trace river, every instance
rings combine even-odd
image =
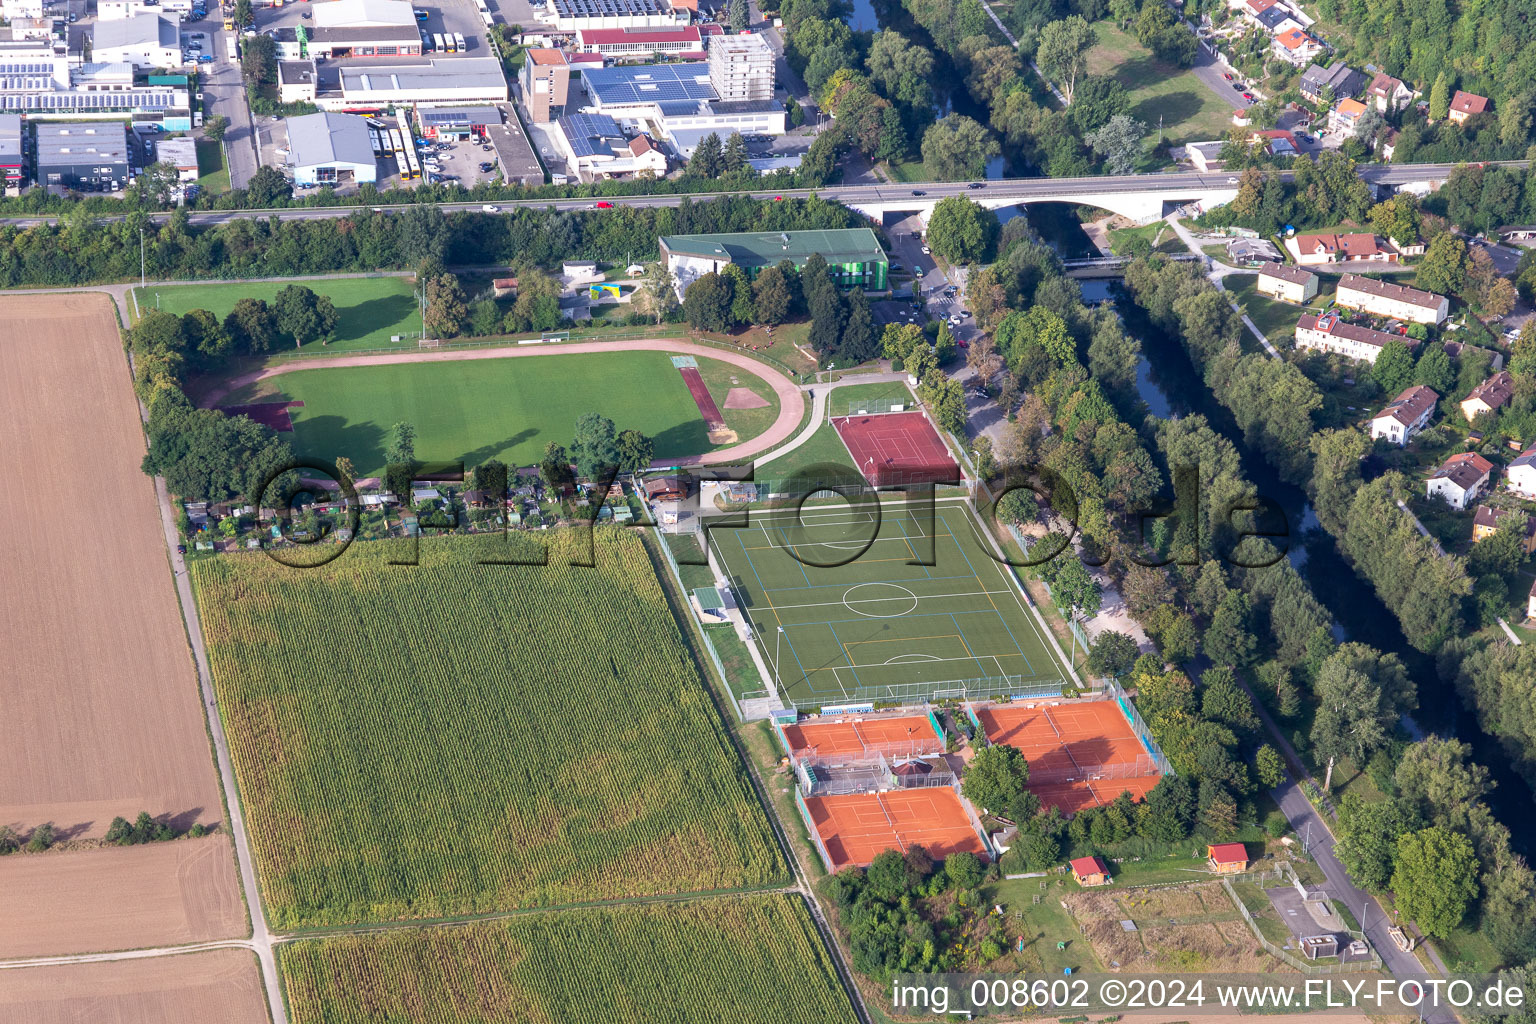
[[[1413,719],[1428,732],[1457,738],[1472,746],[1472,760],[1486,767],[1497,788],[1485,799],[1499,820],[1511,830],[1513,848],[1529,858],[1536,832],[1530,809],[1536,797],[1530,785],[1513,770],[1497,741],[1480,731],[1475,715],[1465,710],[1454,688],[1439,679],[1433,659],[1410,646],[1395,615],[1382,603],[1371,586],[1343,560],[1330,536],[1321,529],[1303,490],[1280,479],[1260,453],[1248,447],[1231,414],[1215,401],[1182,345],[1156,328],[1135,305],[1122,299],[1117,303],[1130,333],[1142,339],[1143,355],[1138,368],[1138,391],[1154,416],[1164,417],[1200,413],[1239,450],[1244,472],[1261,493],[1284,508],[1292,533],[1289,559],[1310,585],[1314,595],[1335,619],[1335,633],[1399,656],[1418,687],[1419,708]]]

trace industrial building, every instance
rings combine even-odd
[[[825,258],[832,280],[843,288],[859,287],[871,291],[884,291],[887,287],[888,258],[870,228],[851,228],[786,232],[671,235],[659,237],[660,252],[674,278],[680,298],[692,282],[705,273],[718,272],[727,264],[737,264],[750,278],[763,268],[788,260],[799,268],[815,253]]]
[[[7,187],[19,186],[22,176],[22,126],[20,114],[0,113],[0,172]]]
[[[176,169],[179,180],[183,182],[195,181],[199,176],[199,167],[196,152],[196,141],[189,136],[178,136],[173,138],[157,139],[154,143],[154,163],[167,164]]]
[[[127,19],[147,12],[147,6],[143,0],[97,0],[97,21]]]
[[[184,80],[178,84],[160,84],[152,77],[147,85],[136,84],[132,63],[93,63],[74,66],[66,55],[41,54],[25,57],[0,51],[0,111],[23,114],[32,119],[129,119],[138,124],[157,124],[169,131],[184,131],[192,129],[188,92]]]
[[[478,106],[429,108],[417,111],[417,120],[422,137],[432,140],[445,139],[463,139],[485,135],[489,127],[499,126],[503,123],[499,107],[488,105]]]
[[[409,62],[344,66],[339,69],[339,87],[319,90],[315,104],[325,110],[377,110],[396,105],[439,106],[506,102],[509,97],[508,84],[496,57],[453,57],[442,59],[424,58]]]
[[[288,118],[288,150],[286,160],[296,185],[337,185],[371,183],[377,181],[377,165],[366,118],[343,113],[322,112]]]
[[[550,0],[553,27],[562,32],[574,32],[582,29],[601,28],[654,27],[689,23],[688,14],[675,12],[665,0]]]
[[[708,60],[711,84],[720,102],[772,101],[775,85],[775,61],[774,52],[763,37],[756,35],[717,35],[708,40]]]
[[[577,31],[575,48],[579,53],[598,54],[613,61],[649,62],[658,54],[680,59],[700,60],[706,57],[705,37],[718,38],[722,28],[714,24],[700,25],[671,25],[647,28],[590,28]]]
[[[777,100],[722,101],[717,94],[708,68],[684,65],[641,65],[585,69],[581,75],[588,99],[587,112],[606,114],[617,120],[650,130],[654,134],[673,142],[675,132],[692,129],[718,133],[723,139],[731,133],[781,135],[786,131],[786,110]]]
[[[324,58],[417,56],[422,52],[420,29],[409,0],[331,0],[313,6],[315,28],[307,33],[307,56]]]
[[[519,72],[523,103],[531,120],[536,123],[547,123],[562,117],[568,97],[570,66],[564,54],[558,49],[534,48],[526,51],[524,63]]]
[[[301,60],[279,60],[278,65],[278,93],[280,103],[314,102],[317,94],[317,70],[314,60],[309,59]]]
[[[36,126],[36,179],[39,184],[91,191],[119,191],[130,181],[127,130],[124,124],[108,123],[82,124],[78,123],[56,124],[43,123]]]
[[[556,125],[556,137],[570,166],[583,181],[636,177],[648,173],[656,177],[666,175],[667,159],[644,135],[627,136],[614,119],[605,115],[573,114],[560,118]]]
[[[182,65],[179,22],[164,15],[146,13],[127,18],[97,22],[92,37],[92,58],[102,63],[128,63],[138,68],[174,67]]]

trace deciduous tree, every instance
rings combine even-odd
[[[1398,840],[1391,883],[1397,909],[1427,934],[1444,940],[1461,923],[1471,902],[1478,893],[1477,873],[1478,861],[1471,844],[1464,835],[1439,826],[1433,826],[1401,836]]]

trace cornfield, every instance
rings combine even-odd
[[[620,1021],[631,1024],[691,1021],[728,1021],[734,1024],[840,1024],[854,1019],[851,1007],[799,896],[774,894],[674,903],[559,911],[467,925],[404,929],[300,941],[280,947],[280,963],[293,1024],[554,1024],[560,1022]]]
[[[388,565],[408,553],[395,542],[357,545],[322,568],[295,571],[254,552],[198,562],[193,570],[208,650],[272,924],[279,928],[469,915],[509,909],[652,895],[768,886],[788,879],[788,870],[738,756],[706,694],[639,537],[619,530],[598,529],[596,569],[567,565],[576,536],[550,530],[550,566],[477,565],[476,558],[508,556],[481,538],[444,538],[421,542],[419,567]]]

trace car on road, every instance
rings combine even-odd
[[[1239,184],[1239,178],[1235,177],[1228,177],[1227,180],[1227,184]]]
[[[926,192],[922,190],[912,190],[911,194],[916,197],[921,197],[926,195]]]
[[[197,62],[200,64],[209,64],[214,63],[215,59],[212,55],[205,54],[198,57]]]
[[[1230,82],[1234,80],[1234,76],[1229,73],[1224,73],[1223,76],[1226,80]]]
[[[977,181],[978,182],[972,182],[967,185],[967,188],[973,190],[986,188],[986,183]]]
[[[774,202],[780,202],[784,201],[784,197],[781,195],[776,195],[772,198]]]
[[[931,253],[930,247],[927,245],[923,245],[921,248],[921,252],[925,255],[930,255]]]
[[[595,208],[600,209],[613,209],[613,203],[606,201],[600,201],[595,204]]]
[[[482,212],[494,214],[500,212],[500,207],[493,204],[482,204]]]
[[[959,315],[963,318],[970,318],[974,315],[971,311],[962,309]]]
[[[1248,101],[1252,102],[1254,98],[1253,94],[1249,92],[1245,92],[1242,94],[1242,98]]]
[[[1233,89],[1238,91],[1242,91],[1245,87],[1242,82],[1233,81],[1232,84]]]

